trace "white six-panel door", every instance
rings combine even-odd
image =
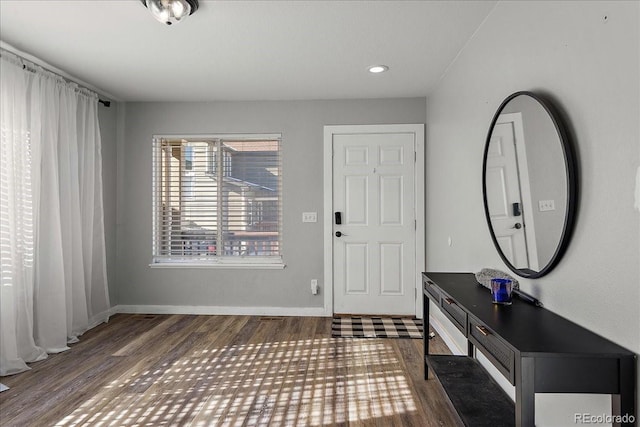
[[[363,129],[364,132],[332,133],[331,142],[333,155],[332,166],[332,226],[331,230],[332,258],[333,304],[335,313],[382,314],[416,315],[416,278],[424,264],[416,261],[416,237],[417,233],[416,210],[416,132],[392,132],[379,126],[380,131],[376,132],[371,129]],[[336,224],[335,212],[340,212],[342,223]]]

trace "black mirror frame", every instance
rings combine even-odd
[[[482,178],[482,185],[484,209],[485,215],[493,243],[501,258],[510,270],[519,276],[532,279],[541,277],[549,273],[558,263],[566,251],[572,234],[577,210],[578,188],[577,166],[572,144],[563,121],[551,102],[538,94],[528,91],[518,91],[507,97],[498,108],[493,118],[486,138],[483,157]],[[496,123],[502,111],[509,102],[516,97],[522,95],[529,96],[538,102],[545,110],[551,119],[557,132],[564,155],[567,189],[567,207],[564,220],[564,225],[559,242],[553,255],[547,264],[539,271],[527,269],[517,269],[506,257],[499,246],[490,218],[487,200],[486,176],[487,158],[490,140]]]

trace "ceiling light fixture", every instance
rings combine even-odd
[[[171,25],[182,21],[197,10],[199,5],[197,0],[141,0],[141,1],[158,21],[167,25]]]
[[[377,74],[385,72],[389,70],[389,67],[385,65],[373,65],[368,68],[368,70],[370,73]]]

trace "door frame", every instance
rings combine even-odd
[[[414,305],[416,317],[422,318],[422,279],[421,274],[425,269],[425,133],[424,124],[387,124],[383,125],[324,125],[323,154],[323,189],[324,202],[323,206],[324,258],[324,312],[326,316],[334,315],[333,286],[333,149],[333,136],[337,134],[398,133],[409,133],[414,135],[415,149],[414,188],[414,210],[416,222],[415,257],[415,276],[414,280],[415,298]]]

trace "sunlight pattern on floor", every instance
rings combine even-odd
[[[309,425],[314,426],[383,418],[388,416],[416,412],[416,406],[399,361],[388,342],[376,339],[348,339],[318,338],[314,339],[235,345],[208,348],[206,342],[198,343],[197,350],[168,360],[159,358],[158,362],[151,365],[142,361],[138,365],[148,367],[143,371],[136,366],[83,403],[71,414],[58,422],[58,426],[90,425],[95,426],[119,425],[156,426],[184,425],[199,426],[221,425],[226,426],[258,425],[289,426]]]

